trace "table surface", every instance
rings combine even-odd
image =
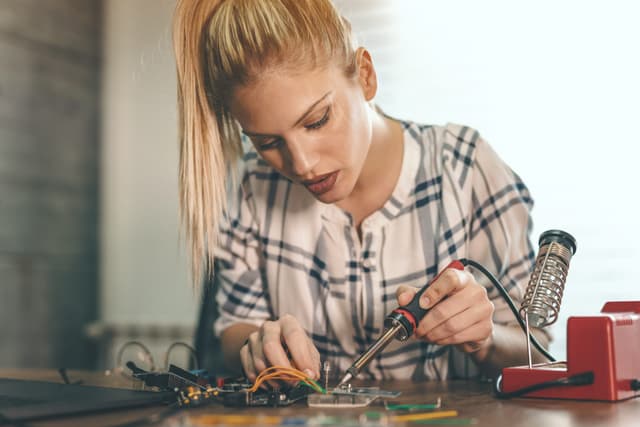
[[[500,400],[492,396],[490,384],[471,381],[430,382],[416,383],[408,381],[385,381],[374,384],[385,390],[401,391],[402,395],[389,403],[432,403],[441,397],[443,410],[457,410],[459,424],[472,418],[477,426],[594,427],[599,426],[616,427],[640,425],[640,399],[633,399],[616,403],[518,398],[509,400]],[[279,408],[247,408],[241,410],[223,407],[216,404],[189,410],[186,414],[193,416],[208,414],[240,414],[245,415],[294,417],[324,414],[332,416],[356,419],[359,414],[372,411],[385,412],[384,406],[353,409],[337,409],[309,408],[302,402],[289,407]],[[121,410],[97,415],[69,417],[44,422],[32,422],[28,426],[114,426],[158,413],[165,408],[159,406],[130,410]],[[68,371],[70,381],[82,380],[84,384],[130,388],[132,381],[116,376],[106,376],[102,373],[79,371]],[[0,377],[62,382],[59,373],[53,370],[14,370],[0,369]]]

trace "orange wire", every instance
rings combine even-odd
[[[297,380],[302,381],[311,387],[317,390],[317,385],[304,373],[294,368],[279,366],[271,366],[260,373],[257,377],[252,387],[245,390],[249,392],[255,392],[265,381],[274,380],[286,380],[284,381]]]

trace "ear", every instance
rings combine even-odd
[[[358,80],[363,92],[366,101],[371,101],[374,97],[377,91],[377,77],[371,56],[368,50],[362,47],[359,47],[356,52],[356,61],[358,72]]]

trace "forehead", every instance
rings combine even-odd
[[[230,107],[232,115],[238,120],[244,129],[262,133],[277,133],[282,130],[282,126],[293,125],[308,108],[329,92],[339,90],[347,84],[347,78],[338,66],[331,66],[319,67],[309,70],[294,70],[286,68],[274,68],[261,74],[248,84],[236,88],[233,92]]]

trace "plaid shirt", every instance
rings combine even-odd
[[[216,334],[236,323],[260,324],[288,313],[296,317],[312,339],[323,359],[330,361],[333,371],[343,372],[382,332],[384,317],[397,306],[396,291],[399,285],[421,287],[450,262],[463,257],[478,261],[495,274],[515,301],[521,301],[535,257],[529,240],[531,199],[527,189],[516,174],[503,162],[475,130],[455,125],[426,126],[404,121],[404,153],[402,169],[395,189],[385,205],[361,222],[361,240],[349,214],[337,207],[319,202],[302,186],[293,183],[275,171],[252,150],[244,156],[242,182],[222,227],[220,247],[216,255],[216,270],[220,285],[217,294],[220,315],[215,324]],[[437,379],[477,376],[477,369],[469,357],[452,346],[440,346],[411,338],[405,342],[393,341],[361,374],[362,378],[390,379],[394,378]],[[495,306],[494,321],[503,324],[516,322],[506,304],[488,282],[476,276],[487,288],[488,294]]]

